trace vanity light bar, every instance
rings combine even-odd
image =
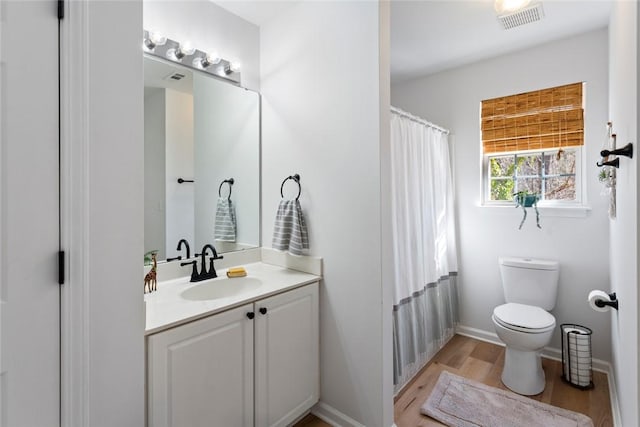
[[[181,64],[189,68],[194,69],[237,84],[241,83],[241,76],[239,64],[222,58],[215,52],[208,53],[194,48],[187,43],[181,43],[158,35],[158,33],[153,33],[143,30],[143,49],[145,53],[160,58]]]

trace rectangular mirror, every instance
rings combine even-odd
[[[260,97],[258,93],[194,70],[144,55],[145,86],[144,90],[145,156],[145,252],[156,251],[158,261],[186,254],[177,250],[179,239],[186,239],[190,244],[192,256],[208,243],[213,244],[219,253],[245,249],[260,246]]]

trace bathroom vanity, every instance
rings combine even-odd
[[[224,269],[219,270],[219,278],[193,283],[186,277],[159,283],[158,291],[145,296],[146,314],[147,385],[147,425],[151,427],[180,426],[287,426],[307,412],[319,399],[319,367],[318,292],[320,275],[307,273],[263,262],[245,264],[247,277],[227,278]]]

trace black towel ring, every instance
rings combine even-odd
[[[232,190],[232,186],[234,183],[234,178],[230,178],[226,180],[224,180],[220,183],[218,193],[220,198],[221,196],[221,189],[224,183],[225,185],[225,183],[229,184],[229,193],[227,199],[230,200],[230,198]]]
[[[299,189],[298,190],[298,194],[295,200],[297,201],[299,198],[301,194],[300,175],[298,174],[293,174],[295,175],[291,175],[284,179],[281,185],[281,197],[284,198],[283,192],[283,188],[286,181],[291,179],[295,181],[298,185]]]

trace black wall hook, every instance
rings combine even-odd
[[[295,181],[298,185],[298,194],[295,200],[298,200],[301,194],[300,175],[298,174],[293,174],[295,175],[291,175],[284,179],[281,185],[281,197],[284,198],[283,192],[283,188],[286,181],[291,179]]]
[[[610,155],[623,156],[631,158],[633,158],[633,145],[631,142],[621,148],[613,150],[606,150],[606,149],[601,151],[600,154],[602,157],[606,157]]]
[[[609,299],[610,297],[611,301],[606,301],[599,299],[595,301],[595,305],[598,307],[603,308],[601,307],[609,306],[617,310],[619,309],[619,301],[618,303],[616,292],[609,294]]]
[[[619,158],[616,157],[614,160],[610,161],[606,161],[598,162],[596,165],[599,167],[608,166],[612,166],[616,168],[619,168]]]
[[[192,183],[195,181],[193,180],[187,180],[182,178],[178,178],[177,181],[179,184],[186,183]]]

